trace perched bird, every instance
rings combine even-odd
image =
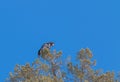
[[[38,55],[39,57],[42,53],[41,52],[45,49],[50,49],[53,45],[54,47],[54,42],[46,42],[48,43],[44,43],[38,51]]]

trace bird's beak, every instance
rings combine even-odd
[[[54,46],[54,44],[51,45]]]

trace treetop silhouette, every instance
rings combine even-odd
[[[93,55],[89,48],[81,49],[76,55],[76,61],[64,61],[61,56],[62,56],[62,52],[61,51],[51,50],[50,49],[51,46],[53,46],[53,44],[49,44],[48,42],[48,45],[44,44],[38,52],[39,58],[35,59],[32,64],[28,63],[24,64],[26,65],[21,65],[17,64],[14,69],[14,70],[13,74],[12,72],[9,73],[9,77],[6,80],[6,82],[120,82],[119,78],[113,73],[115,72],[108,72],[104,73],[99,70],[95,70],[94,67],[95,65],[96,67],[96,60],[94,60],[92,59]],[[65,67],[64,63],[67,63]],[[72,63],[75,62],[76,62],[76,64]]]

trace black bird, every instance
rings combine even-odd
[[[41,51],[45,49],[45,48],[50,49],[53,45],[54,47],[54,42],[46,42],[48,43],[44,43],[40,49],[38,51],[38,56],[42,55],[41,54]]]

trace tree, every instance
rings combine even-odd
[[[118,78],[115,76],[114,72],[109,72],[103,73],[99,70],[95,70],[94,67],[96,65],[96,61],[92,59],[93,55],[89,48],[85,48],[87,49],[81,49],[76,56],[76,64],[73,63],[75,62],[69,61],[63,61],[61,58],[62,53],[60,50],[59,52],[55,51],[56,50],[51,51],[48,49],[44,49],[44,50],[41,55],[41,58],[36,59],[32,64],[27,63],[23,66],[24,65],[19,65],[17,64],[14,69],[14,70],[13,74],[11,71],[9,74],[9,78],[6,79],[6,82],[119,82]],[[63,64],[63,63],[67,63],[65,67]]]

